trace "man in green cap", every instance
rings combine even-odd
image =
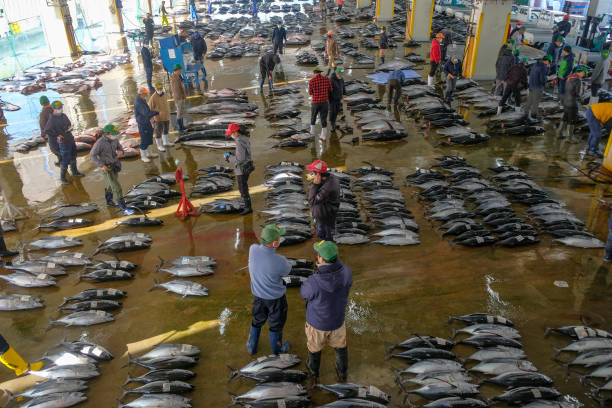
[[[117,139],[119,132],[116,125],[108,124],[103,129],[103,136],[98,139],[90,151],[90,158],[102,171],[107,184],[105,191],[106,202],[108,206],[118,206],[122,210],[124,215],[131,215],[135,211],[128,209],[123,198],[123,194],[121,186],[118,180],[118,174],[121,169],[121,164],[119,159],[124,153],[123,149]],[[118,204],[113,203],[113,194],[117,199]]]
[[[268,321],[269,325],[269,332],[271,349],[274,354],[285,353],[289,351],[290,345],[288,341],[282,342],[282,332],[287,318],[288,306],[285,293],[286,289],[282,277],[288,275],[291,270],[291,265],[286,258],[276,253],[276,249],[280,244],[281,237],[285,231],[276,225],[266,225],[261,232],[261,244],[252,244],[249,251],[249,262],[248,266],[251,282],[251,289],[254,299],[252,310],[252,321],[246,350],[252,355],[256,353],[260,334],[262,326]]]
[[[85,175],[78,171],[76,162],[77,154],[76,144],[72,132],[72,125],[70,120],[63,112],[63,105],[61,101],[54,101],[51,105],[53,109],[53,113],[48,120],[45,126],[45,133],[50,138],[55,138],[59,144],[60,160],[60,180],[62,184],[70,184],[66,177],[68,168],[70,165],[70,170],[73,177],[81,177]]]
[[[338,114],[342,108],[342,101],[343,97],[346,93],[345,90],[345,86],[343,76],[344,72],[341,67],[336,69],[335,73],[332,75],[330,79],[332,87],[332,90],[329,95],[329,116],[331,129],[332,133],[336,128],[336,121]]]
[[[175,64],[173,73],[170,77],[170,87],[176,110],[176,120],[179,134],[184,134],[184,111],[186,96],[186,90],[183,82],[182,73],[182,68],[181,64]]]
[[[352,285],[352,273],[349,267],[341,262],[338,256],[338,247],[333,242],[324,240],[314,244],[314,249],[317,254],[317,272],[308,277],[301,287],[300,292],[301,297],[307,301],[305,330],[308,350],[307,368],[316,381],[318,381],[321,356],[321,352],[325,345],[335,348],[336,360],[335,364],[339,382],[345,382],[347,378],[348,364],[348,351],[346,337],[345,315],[350,289]]]
[[[60,159],[60,155],[58,142],[56,137],[50,137],[44,133],[45,127],[49,119],[53,113],[53,109],[47,96],[46,95],[42,95],[39,100],[42,107],[42,109],[39,115],[39,124],[41,136],[47,141],[50,151],[58,158],[54,165],[59,165]]]
[[[562,95],[563,113],[562,121],[556,133],[558,137],[562,138],[565,136],[564,131],[567,130],[568,143],[577,143],[578,139],[574,135],[575,124],[577,124],[579,108],[582,104],[581,101],[583,93],[583,86],[582,79],[588,72],[588,68],[585,66],[579,66],[574,74],[570,75],[566,81],[564,94]]]
[[[551,64],[549,71],[550,76],[557,73],[557,65],[561,51],[565,42],[565,37],[557,36],[555,41],[551,42],[547,50],[547,55],[551,55],[552,59]]]
[[[529,91],[526,104],[525,105],[525,111],[528,115],[528,120],[535,121],[537,116],[539,104],[546,84],[548,70],[553,57],[549,55],[545,55],[542,59],[533,64],[529,73],[529,82],[528,80]]]
[[[528,86],[527,58],[521,58],[520,63],[512,66],[506,75],[504,92],[498,106],[497,115],[501,114],[503,107],[511,94],[514,96],[515,104],[515,110],[519,112],[521,111],[521,90],[527,88]]]
[[[595,104],[599,102],[598,93],[601,88],[603,84],[604,79],[609,69],[609,50],[606,49],[601,51],[600,55],[600,59],[597,63],[592,73],[591,78],[591,96],[589,101],[589,105]]]

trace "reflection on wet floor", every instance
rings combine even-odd
[[[353,169],[367,162],[396,171],[394,181],[397,186],[417,167],[429,167],[441,155],[461,155],[482,171],[499,161],[518,166],[563,202],[602,239],[606,238],[609,213],[596,203],[606,190],[581,177],[569,163],[583,169],[582,146],[557,142],[548,123],[546,134],[530,137],[497,136],[487,143],[470,147],[434,148],[438,137],[402,112],[388,112],[408,128],[409,137],[399,143],[351,143],[352,135],[330,135],[325,147],[313,144],[305,149],[274,149],[269,129],[261,111],[250,139],[257,168],[250,179],[255,213],[249,216],[205,215],[181,223],[172,213],[175,205],[150,213],[165,220],[162,227],[128,229],[112,225],[121,213],[103,205],[104,179],[85,154],[79,155],[79,167],[87,176],[64,187],[58,183],[58,172],[45,147],[0,163],[0,181],[11,203],[24,209],[29,218],[19,222],[19,231],[5,235],[12,248],[47,234],[34,231],[41,217],[63,203],[97,202],[102,208],[91,216],[96,226],[81,237],[86,244],[78,250],[91,255],[99,242],[122,231],[151,233],[155,239],[151,250],[121,254],[121,258],[139,264],[134,281],[110,283],[106,286],[129,292],[114,323],[86,328],[46,328],[64,298],[96,285],[77,280],[78,268],[60,280],[57,288],[18,290],[22,293],[44,297],[46,308],[36,312],[0,313],[1,332],[31,361],[65,337],[72,340],[82,335],[110,349],[117,358],[101,367],[101,376],[90,383],[89,401],[112,401],[121,394],[120,387],[129,372],[133,377],[144,372],[139,368],[122,368],[128,352],[135,355],[161,340],[195,344],[203,350],[191,396],[195,405],[224,406],[230,401],[227,392],[242,393],[251,385],[240,381],[227,384],[226,365],[239,368],[251,360],[245,349],[251,302],[247,265],[248,251],[264,221],[257,213],[265,204],[262,185],[265,165],[285,160],[306,163],[319,156],[333,167]],[[574,395],[588,406],[594,406],[575,376],[567,378],[564,368],[551,361],[554,352],[549,345],[564,346],[563,338],[543,339],[545,328],[584,323],[612,331],[612,277],[601,250],[584,250],[553,245],[547,236],[536,246],[520,249],[451,247],[422,215],[422,207],[408,188],[402,188],[420,229],[421,245],[408,247],[342,246],[340,257],[353,268],[354,282],[347,316],[350,356],[349,380],[357,383],[372,384],[393,395],[391,406],[401,406],[391,368],[402,366],[385,360],[386,343],[398,343],[413,332],[448,337],[452,332],[441,324],[449,316],[483,311],[500,314],[515,321],[522,335],[526,353],[541,372],[552,377],[560,391]],[[137,88],[145,76],[136,61],[101,75],[104,86],[95,92],[70,97],[68,113],[76,128],[82,129],[114,122],[124,125]],[[184,298],[160,290],[149,292],[155,280],[167,278],[155,272],[159,256],[169,260],[182,255],[209,255],[219,260],[215,275],[200,279],[211,294],[205,298]],[[152,175],[175,170],[179,165],[194,181],[199,168],[224,164],[222,152],[202,149],[174,147],[147,165],[133,159],[124,162],[121,180],[124,190]],[[258,91],[258,59],[242,58],[238,60],[206,61],[211,89],[247,87],[250,101],[263,107],[273,98]],[[289,320],[283,336],[292,342],[292,351],[305,359],[304,304],[296,290],[288,290]],[[300,47],[289,47],[275,81],[295,81],[304,90],[311,68],[293,65]],[[285,256],[313,258],[312,241],[279,250]],[[332,351],[325,350],[321,370],[323,383],[335,382]],[[473,129],[484,130],[483,123],[467,105],[458,108]],[[369,71],[348,68],[345,77],[363,79]],[[425,56],[426,47],[389,51],[397,57],[412,51]],[[315,390],[316,403],[331,401],[330,396]],[[313,35],[313,43],[333,24],[329,22]],[[305,125],[310,115],[308,106],[303,106],[301,118]],[[261,353],[268,353],[266,333],[261,338]],[[0,285],[1,292],[16,292],[3,281]],[[196,106],[202,99],[188,98],[187,106]],[[2,370],[0,381],[11,380],[9,372]],[[17,138],[20,127],[5,129]],[[566,281],[568,288],[554,286],[553,281]],[[386,98],[384,86],[376,89],[380,98]],[[349,126],[354,126],[352,115],[345,111]],[[157,71],[155,77],[161,80],[166,75]],[[33,104],[30,119],[37,119]],[[47,252],[33,251],[33,257]],[[373,57],[373,51],[360,50]],[[0,153],[6,153],[6,140]],[[424,74],[424,64],[417,71]]]

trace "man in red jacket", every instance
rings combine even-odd
[[[432,41],[430,52],[430,69],[428,77],[428,86],[433,88],[434,84],[434,77],[438,67],[441,60],[441,52],[440,43],[444,38],[444,34],[438,33]]]

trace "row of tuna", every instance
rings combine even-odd
[[[449,323],[454,321],[464,323],[464,327],[453,329],[454,334],[452,339],[418,335],[391,347],[389,356],[411,362],[410,366],[402,370],[395,370],[398,384],[408,398],[413,395],[429,401],[424,407],[431,408],[483,408],[499,402],[531,408],[578,407],[577,400],[570,396],[564,396],[554,388],[553,380],[547,376],[538,372],[537,368],[529,361],[523,349],[520,332],[515,328],[513,322],[503,317],[484,313],[474,313],[469,315],[450,317]],[[466,358],[462,358],[453,351],[458,344],[474,347],[478,350]],[[483,397],[480,389],[485,386],[491,386],[495,396],[489,399]],[[455,336],[465,334],[469,336],[458,341],[454,340]],[[472,375],[485,376],[479,382]]]

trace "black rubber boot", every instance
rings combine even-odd
[[[316,382],[318,381],[320,364],[321,360],[321,351],[314,353],[308,352],[307,360],[306,365],[309,372]]]
[[[336,370],[339,382],[346,382],[347,378],[348,364],[348,347],[342,348],[335,348],[336,363],[335,361]]]
[[[19,254],[19,252],[17,251],[11,251],[7,249],[3,236],[0,233],[0,257],[9,257],[14,256]]]
[[[252,213],[251,201],[250,197],[245,199],[244,198],[245,207],[241,213],[239,214],[242,215],[246,215]]]
[[[105,190],[105,197],[107,206],[116,207],[117,205],[113,200],[113,195],[112,191],[109,190]]]
[[[66,179],[67,170],[67,166],[62,164],[61,166],[60,164],[60,182],[66,185],[71,183]]]
[[[71,175],[74,177],[81,177],[85,176],[84,174],[79,172],[77,168],[76,161],[77,160],[75,160],[70,163],[70,167]]]

